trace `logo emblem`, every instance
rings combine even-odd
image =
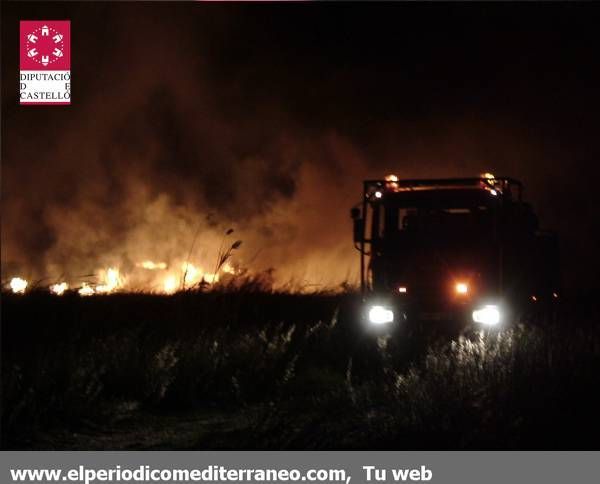
[[[70,21],[39,20],[41,21],[20,21],[20,105],[60,105],[70,104],[71,97],[70,86]]]
[[[31,32],[26,37],[26,44],[25,48],[27,52],[27,56],[35,62],[40,64],[45,67],[54,63],[62,57],[64,57],[64,35],[54,28],[44,25],[42,27],[38,27]]]

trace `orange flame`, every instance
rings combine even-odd
[[[63,283],[58,283],[50,286],[50,291],[55,294],[61,296],[59,295],[63,295],[66,290],[68,290],[69,285],[65,282],[61,282]]]
[[[25,293],[25,291],[28,285],[28,281],[19,277],[15,277],[13,278],[12,278],[9,285],[13,293],[17,294],[21,294]]]

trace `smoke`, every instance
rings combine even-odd
[[[16,19],[25,18],[17,5],[9,7],[3,45],[3,170],[2,279],[20,275],[32,280],[67,280],[75,284],[107,267],[118,267],[131,284],[157,286],[159,275],[138,269],[141,261],[165,262],[171,270],[188,261],[212,273],[221,245],[242,239],[230,262],[238,269],[259,273],[270,271],[279,286],[292,281],[303,287],[329,287],[357,280],[357,257],[352,244],[348,209],[359,200],[362,179],[396,172],[400,177],[463,176],[491,171],[523,178],[531,187],[532,202],[542,201],[547,223],[561,229],[558,204],[544,193],[549,181],[566,175],[569,166],[545,161],[556,159],[555,147],[530,131],[525,120],[503,114],[443,108],[422,113],[398,111],[393,119],[377,116],[378,105],[413,98],[410,89],[390,90],[388,99],[370,104],[360,97],[373,95],[373,83],[362,85],[364,77],[342,68],[321,76],[322,61],[290,58],[285,47],[274,46],[264,54],[265,38],[245,37],[235,7],[180,7],[179,14],[171,14],[171,5],[94,5],[61,6],[72,21],[73,106],[62,108],[19,108],[13,87],[17,78]],[[38,17],[48,16],[44,6],[37,6]],[[231,227],[235,232],[223,242],[224,234]]]
[[[241,86],[220,84],[197,72],[202,70],[204,48],[185,36],[175,35],[176,25],[158,21],[154,13],[146,11],[133,28],[127,17],[121,22],[116,15],[105,19],[111,23],[110,33],[92,42],[86,34],[80,51],[103,51],[109,56],[93,68],[85,67],[90,59],[83,55],[73,58],[74,105],[59,113],[16,112],[6,128],[4,166],[4,220],[2,234],[2,278],[21,273],[31,279],[67,280],[74,284],[106,267],[117,267],[125,274],[131,274],[142,260],[163,261],[173,268],[188,260],[211,273],[226,229],[235,228],[234,237],[244,242],[231,260],[237,267],[256,272],[271,270],[280,285],[294,279],[300,285],[330,285],[352,278],[350,231],[346,212],[360,182],[358,175],[350,191],[347,184],[361,166],[339,166],[341,157],[354,157],[352,149],[328,135],[312,138],[285,115],[285,109],[274,104],[229,106],[233,93]],[[116,48],[102,48],[102,42],[108,42]],[[78,32],[74,21],[74,43]]]

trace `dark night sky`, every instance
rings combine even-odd
[[[97,255],[98,250],[131,260],[132,247],[148,227],[142,213],[133,209],[167,195],[169,211],[182,211],[180,223],[209,213],[223,224],[236,223],[251,244],[273,250],[261,262],[276,266],[291,258],[317,260],[325,253],[334,253],[331,264],[353,265],[347,209],[359,196],[361,178],[395,172],[402,176],[468,176],[490,170],[522,179],[545,227],[560,230],[566,281],[598,282],[598,163],[600,152],[600,79],[599,44],[600,5],[589,3],[466,4],[400,3],[370,4],[161,4],[155,3],[37,4],[2,3],[2,186],[3,208],[2,245],[3,278],[17,271],[39,274],[60,270],[92,270],[105,260]],[[72,20],[72,65],[74,105],[66,108],[22,108],[18,106],[18,20],[39,18]],[[309,243],[297,241],[306,233],[317,233]],[[169,217],[157,223],[178,223]]]

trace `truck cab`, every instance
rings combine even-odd
[[[496,177],[488,173],[475,178],[415,180],[401,180],[393,174],[380,180],[364,181],[362,201],[350,211],[354,222],[354,243],[360,254],[361,292],[365,305],[364,320],[368,327],[388,328],[421,324],[460,326],[475,324],[490,326],[503,325],[534,303],[540,305],[554,302],[559,296],[558,247],[556,234],[539,230],[538,220],[531,206],[523,200],[523,186],[520,181],[507,177]]]

